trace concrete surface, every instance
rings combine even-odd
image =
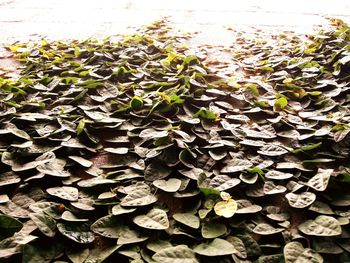
[[[295,0],[291,1],[275,0],[218,0],[214,1],[182,0],[68,0],[0,0],[0,43],[7,43],[17,40],[25,40],[40,37],[47,37],[51,39],[65,39],[95,37],[102,37],[119,34],[131,33],[137,27],[148,24],[165,16],[170,16],[175,28],[191,32],[199,30],[198,41],[205,43],[224,44],[229,44],[232,35],[224,27],[229,26],[235,29],[244,29],[252,26],[260,28],[266,31],[291,30],[303,33],[310,33],[315,26],[327,24],[326,16],[341,18],[350,23],[350,0]]]

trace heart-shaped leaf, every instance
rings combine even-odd
[[[0,197],[0,204],[3,204],[8,202],[9,201],[11,200],[9,199],[8,195],[4,194],[1,194]]]
[[[75,216],[72,212],[68,211],[64,211],[62,215],[61,216],[62,220],[64,220],[70,222],[86,222],[90,220],[86,218],[85,219],[83,218],[79,218]]]
[[[225,234],[227,230],[226,226],[224,224],[212,222],[206,222],[202,224],[201,232],[203,237],[209,239],[218,237]]]
[[[124,197],[120,204],[123,206],[143,206],[151,204],[157,201],[157,197],[150,193],[151,192],[147,189],[141,189],[143,188],[139,189],[134,189],[136,190],[130,193],[126,196]]]
[[[55,258],[62,256],[64,252],[64,248],[62,244],[51,244],[49,245],[44,242],[40,242],[42,243],[28,244],[23,247],[23,262],[31,263],[42,262],[51,262],[55,260]]]
[[[160,138],[168,136],[168,132],[166,131],[158,131],[152,128],[149,128],[144,130],[138,135],[142,138]]]
[[[200,255],[212,257],[228,255],[235,253],[235,249],[233,245],[229,242],[223,239],[217,238],[214,239],[214,240],[208,243],[203,243],[198,245],[194,247],[193,251],[196,253]]]
[[[50,195],[58,197],[65,200],[72,201],[77,201],[78,199],[78,189],[74,187],[67,186],[63,186],[61,187],[57,187],[49,188],[46,190]]]
[[[285,229],[281,228],[275,228],[272,226],[268,224],[264,223],[259,223],[261,224],[256,225],[254,229],[252,231],[257,234],[262,235],[270,235],[282,232]]]
[[[288,151],[288,150],[280,146],[271,144],[267,144],[263,146],[257,152],[262,155],[271,156],[278,156],[283,155],[289,152]]]
[[[135,209],[137,208],[125,208],[121,207],[119,204],[112,207],[112,214],[115,215],[119,215],[124,214],[131,213],[137,210]]]
[[[167,180],[155,180],[153,183],[153,185],[162,190],[166,192],[174,192],[178,191],[181,185],[181,180],[180,180],[176,178],[171,178]]]
[[[325,169],[319,168],[317,174],[308,180],[307,185],[314,189],[318,191],[325,191],[328,185],[330,177],[334,170],[332,169]]]
[[[56,221],[51,217],[41,212],[37,212],[39,213],[33,213],[29,214],[30,217],[36,225],[41,232],[45,235],[49,237],[53,237],[56,233],[55,228],[56,230]]]
[[[316,196],[314,193],[310,192],[303,192],[299,194],[291,193],[287,193],[285,196],[288,201],[289,205],[295,208],[304,208],[310,205],[316,200]]]
[[[100,218],[91,225],[91,230],[95,233],[108,238],[119,238],[120,233],[123,229],[122,227],[123,225],[120,219],[119,220],[116,216],[110,215]]]
[[[323,263],[323,258],[318,253],[313,250],[309,248],[304,248],[300,242],[294,241],[286,244],[284,248],[284,258],[286,263]]]
[[[258,205],[252,204],[249,200],[243,199],[239,199],[241,200],[236,200],[237,205],[237,209],[236,213],[239,214],[245,214],[256,213],[262,210],[262,207]]]
[[[308,220],[298,226],[299,230],[305,234],[313,236],[336,236],[341,234],[342,230],[340,225],[338,221],[333,217],[324,215],[320,215],[314,220]]]
[[[240,238],[233,236],[229,236],[228,238],[227,236],[227,241],[231,243],[234,247],[236,250],[237,251],[233,253],[241,258],[247,258],[247,254],[245,246],[243,242]]]
[[[176,221],[181,223],[192,228],[197,229],[198,229],[200,225],[200,221],[198,217],[193,214],[189,213],[175,213],[173,216],[173,217]]]
[[[15,232],[17,232],[22,229],[23,225],[20,221],[16,219],[9,216],[0,214],[0,228],[1,232],[0,233],[0,237],[3,238],[8,236],[12,236]]]
[[[88,248],[70,248],[72,249],[67,249],[66,254],[69,259],[74,263],[84,263],[88,257],[90,252]]]
[[[287,188],[281,185],[275,185],[273,181],[266,181],[264,184],[263,189],[265,194],[270,195],[284,193],[287,189]]]
[[[82,166],[87,168],[91,167],[93,163],[90,161],[82,157],[78,156],[69,156],[69,158]]]
[[[2,173],[0,177],[0,187],[3,186],[7,185],[16,184],[20,182],[21,180],[21,178],[17,175],[12,172],[5,172],[7,173]]]
[[[148,237],[139,233],[138,231],[129,229],[130,228],[124,227],[120,233],[117,243],[119,245],[125,245],[129,244],[138,243],[142,242],[148,239]]]
[[[232,188],[236,186],[241,182],[240,179],[236,178],[231,178],[230,176],[226,175],[216,175],[210,182],[210,186],[215,188],[216,190],[220,191],[224,191]]]
[[[169,228],[169,223],[167,215],[165,211],[160,209],[154,209],[150,210],[146,215],[141,215],[134,218],[133,221],[136,224],[141,227],[149,229],[162,230]]]
[[[294,176],[292,175],[294,174],[282,172],[276,170],[272,170],[270,171],[265,174],[265,177],[273,180],[283,180],[288,179]]]
[[[227,200],[221,201],[215,204],[214,209],[215,213],[220,216],[222,216],[226,218],[230,218],[231,217],[236,213],[237,209],[237,204],[233,199],[229,199]]]
[[[229,161],[226,165],[221,171],[223,173],[232,173],[242,171],[252,166],[253,165],[249,160],[243,159],[234,158],[230,160]]]
[[[177,245],[179,246],[165,248],[155,253],[151,258],[157,262],[168,263],[176,263],[174,262],[183,263],[196,263],[200,262],[196,259],[195,254],[192,249],[191,249],[186,245]]]
[[[80,226],[74,225],[66,225],[58,222],[57,227],[58,229],[61,234],[78,243],[85,244],[93,242],[95,240],[95,236],[92,232],[88,231],[88,227],[85,225],[78,225]]]
[[[160,180],[165,178],[171,174],[172,170],[163,163],[161,162],[152,162],[146,167],[144,177],[145,175],[145,180],[150,181]]]

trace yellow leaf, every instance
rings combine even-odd
[[[233,216],[237,210],[237,204],[233,199],[229,199],[225,201],[221,201],[215,204],[214,209],[215,213],[220,216],[222,216],[226,218],[229,218]]]
[[[287,78],[283,80],[284,85],[285,84],[294,82],[293,81],[293,79],[291,78]]]
[[[225,192],[222,192],[221,191],[220,196],[224,201],[226,201],[230,199],[231,199],[231,195],[229,193]]]
[[[164,101],[168,103],[172,102],[171,101],[171,97],[166,94],[163,92],[156,91],[156,94],[162,98],[163,100]]]

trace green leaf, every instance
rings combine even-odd
[[[45,235],[49,237],[51,237],[55,236],[56,232],[55,230],[56,228],[56,221],[51,217],[47,215],[42,212],[36,212],[38,213],[33,213],[29,214],[30,217],[36,225],[41,232]]]
[[[135,95],[130,102],[130,105],[133,110],[140,110],[143,106],[143,101],[141,97]]]
[[[118,245],[124,245],[138,243],[142,242],[148,239],[148,236],[143,235],[138,232],[139,231],[129,229],[129,228],[124,227],[120,234],[120,235],[117,242]]]
[[[84,262],[85,263],[98,263],[103,262],[117,250],[122,246],[115,243],[117,242],[111,242],[113,243],[104,244],[104,246],[94,246],[91,250],[90,248],[90,253],[88,257]]]
[[[241,258],[247,258],[247,254],[245,246],[242,240],[239,238],[235,236],[228,236],[227,239],[228,243],[229,242],[233,245],[236,250],[234,253],[236,255],[240,257]]]
[[[66,252],[67,257],[73,262],[71,263],[84,263],[85,261],[88,257],[90,253],[88,248],[70,248],[72,249],[68,249]]]
[[[118,250],[118,253],[127,257],[131,259],[128,260],[133,260],[130,262],[135,262],[137,263],[139,259],[140,261],[140,263],[144,263],[142,259],[141,261],[141,255],[139,246],[135,245],[130,246],[126,247],[125,247]],[[145,257],[145,254],[143,253],[144,254],[143,256]]]
[[[219,116],[214,112],[202,107],[202,108],[193,115],[194,118],[198,118],[198,117],[203,119],[210,120],[217,120]]]
[[[141,227],[149,229],[160,230],[164,230],[168,228],[169,228],[169,223],[167,215],[165,211],[160,209],[154,209],[150,210],[146,215],[142,215],[136,216],[133,220],[134,223]]]
[[[120,235],[123,230],[123,224],[121,220],[115,216],[111,215],[108,215],[101,218],[94,222],[91,226],[91,230],[95,233],[108,238],[112,238],[117,239]]]
[[[16,219],[9,216],[0,214],[0,237],[5,238],[3,237],[11,236],[16,232],[20,231],[22,229],[23,225],[20,221]]]
[[[282,110],[288,105],[288,101],[286,97],[283,96],[281,97],[276,100],[274,105],[276,109],[281,110]]]
[[[166,248],[168,248],[172,247],[171,243],[169,241],[161,240],[155,240],[147,243],[147,249],[148,249],[154,252],[157,252]]]
[[[198,217],[191,213],[177,213],[173,214],[173,217],[176,221],[181,223],[192,228],[197,229],[198,229],[200,225],[200,221]]]
[[[77,130],[77,135],[80,135],[83,131],[85,127],[85,120],[84,118],[80,120],[78,126],[77,124],[76,132]]]
[[[212,196],[218,196],[220,195],[220,191],[217,190],[213,188],[208,188],[202,187],[198,189],[200,190],[200,191],[205,197]]]
[[[215,238],[214,240],[208,243],[203,243],[198,245],[194,247],[193,251],[198,254],[200,255],[212,257],[220,256],[229,255],[233,254],[236,251],[233,245],[227,241],[223,239]]]
[[[295,150],[293,150],[293,153],[297,153],[295,154],[300,153],[306,151],[308,151],[318,148],[322,145],[322,142],[319,142],[319,143],[307,145]]]
[[[246,249],[247,257],[256,257],[260,255],[261,255],[262,251],[260,246],[252,236],[248,234],[241,234],[237,236],[237,237],[241,239]]]
[[[72,225],[60,223],[59,224],[58,222],[57,227],[60,233],[70,239],[78,243],[85,244],[92,243],[95,239],[93,232],[88,231],[88,227],[85,225]]]
[[[160,180],[165,178],[171,174],[172,170],[165,164],[163,162],[155,161],[156,162],[151,162],[146,168],[144,172],[145,180],[147,181],[151,181]]]
[[[324,215],[320,215],[314,220],[308,220],[298,226],[298,229],[305,234],[313,236],[337,236],[341,234],[342,230],[340,225],[338,221],[333,217]]]
[[[23,257],[22,262],[31,263],[36,263],[38,262],[47,263],[55,261],[53,260],[63,255],[64,249],[63,245],[59,243],[57,244],[49,244],[51,245],[40,243],[37,243],[33,244],[28,244],[24,246],[23,251]]]
[[[165,248],[161,250],[156,252],[151,258],[157,262],[166,263],[198,263],[200,262],[196,259],[195,254],[192,249],[191,249],[186,245],[177,245],[179,246]]]
[[[312,246],[316,252],[323,254],[339,254],[343,253],[343,249],[342,249],[332,240],[314,240],[313,242],[313,246]]]
[[[225,225],[220,223],[210,222],[204,222],[202,225],[201,232],[203,237],[208,239],[215,238],[216,238],[223,235],[227,232],[227,229]]]

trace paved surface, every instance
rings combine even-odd
[[[201,42],[219,44],[229,43],[232,36],[225,28],[225,26],[242,29],[252,26],[258,27],[267,31],[276,30],[292,30],[302,33],[310,33],[316,25],[328,24],[324,16],[341,18],[350,23],[350,0],[342,0],[323,1],[317,0],[295,0],[291,1],[275,0],[218,0],[214,1],[192,0],[82,0],[0,0],[0,43],[7,43],[17,40],[24,40],[43,36],[52,39],[63,39],[95,37],[103,37],[111,35],[129,33],[133,32],[133,28],[148,24],[165,16],[170,16],[176,28],[188,31],[200,31],[197,40]]]

